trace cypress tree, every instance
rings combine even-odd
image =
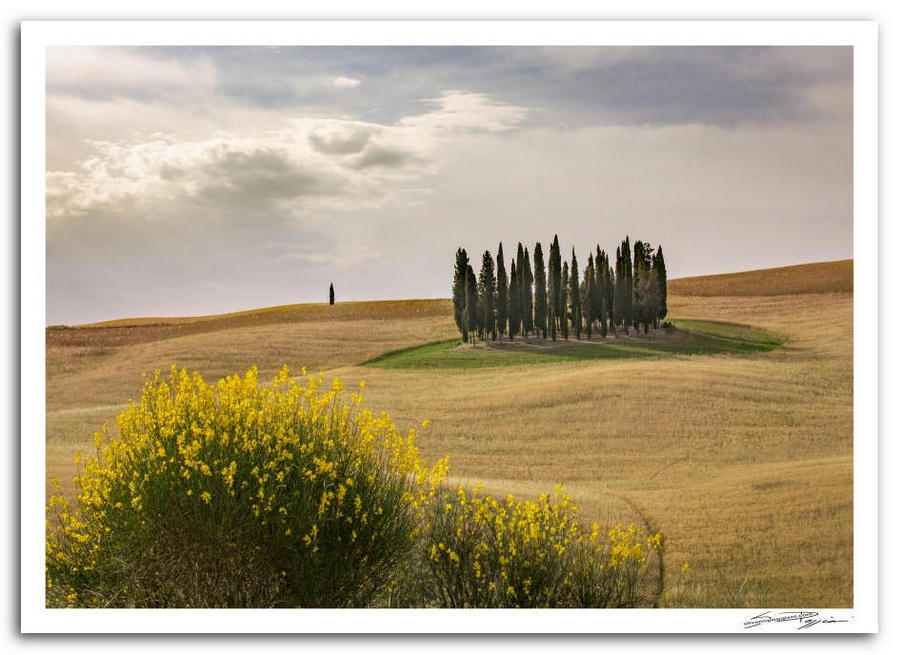
[[[590,270],[590,285],[588,285],[588,271],[586,268],[584,283],[587,296],[590,300],[585,300],[583,310],[586,325],[591,325],[591,332],[599,330],[599,317],[601,309],[598,267],[599,260],[594,258],[593,253],[589,253],[588,267]]]
[[[520,295],[519,291],[520,287],[517,274],[516,264],[515,260],[511,260],[510,271],[508,324],[509,326],[509,337],[512,341],[518,332],[518,327],[520,323]]]
[[[616,258],[614,282],[613,297],[613,303],[611,315],[612,317],[612,327],[614,334],[623,320],[624,308],[624,296],[622,288],[625,278],[620,245],[616,251]]]
[[[604,293],[603,284],[603,252],[597,244],[595,255],[595,290],[599,299],[596,303],[598,316],[602,313],[603,297]]]
[[[595,328],[597,332],[601,332],[601,325],[604,312],[603,301],[603,280],[601,251],[598,244],[596,247],[593,270],[594,280],[593,284],[592,309],[595,318],[596,324]]]
[[[583,288],[583,305],[582,309],[585,322],[585,330],[588,339],[591,339],[594,320],[595,281],[593,254],[589,254],[589,258],[587,266],[585,270]]]
[[[635,325],[641,324],[646,335],[651,325],[656,326],[659,307],[659,293],[657,277],[653,269],[654,256],[651,249],[647,243],[638,240],[635,244],[634,271]]]
[[[599,273],[600,301],[601,306],[600,317],[600,333],[603,338],[607,337],[608,325],[608,320],[611,309],[610,295],[608,290],[611,283],[607,259],[604,252]]]
[[[560,283],[560,301],[562,313],[562,319],[561,326],[564,339],[568,340],[569,331],[568,310],[568,279],[569,275],[568,266],[568,262],[563,262]]]
[[[466,302],[466,274],[469,263],[468,257],[465,249],[459,247],[456,253],[452,293],[454,314],[454,318],[457,326],[461,333],[464,342],[468,341],[468,334],[467,321],[465,316]]]
[[[660,244],[655,255],[653,267],[657,280],[659,299],[657,315],[657,321],[662,320],[667,316],[667,276],[662,247]]]
[[[478,327],[478,298],[476,278],[471,265],[467,266],[466,281],[466,310],[467,328],[473,343],[475,342],[475,337]]]
[[[534,277],[531,266],[531,262],[527,246],[524,251],[524,292],[523,303],[524,325],[524,331],[526,335],[535,332],[533,312],[534,306],[533,289]]]
[[[482,265],[478,282],[479,306],[480,330],[485,340],[489,334],[492,339],[496,341],[496,325],[494,309],[494,303],[496,291],[496,284],[493,260],[490,252],[486,250],[483,254]]]
[[[517,248],[516,262],[518,301],[518,322],[516,328],[516,332],[524,335],[525,315],[526,304],[525,301],[525,287],[526,279],[524,262],[525,258],[523,246],[520,241]]]
[[[558,320],[561,313],[560,306],[561,266],[559,245],[557,236],[555,234],[550,250],[548,265],[548,319],[552,339],[555,341],[559,324]]]
[[[633,305],[632,316],[635,329],[639,331],[639,325],[643,320],[644,300],[642,290],[642,284],[644,276],[643,265],[643,243],[639,240],[635,240],[633,247],[634,256],[633,261],[633,272],[632,291]]]
[[[595,296],[593,302],[595,315],[598,322],[598,328],[602,338],[606,336],[606,322],[608,311],[606,287],[609,281],[607,267],[606,254],[597,245],[597,255],[594,262],[594,274],[595,278],[594,287]]]
[[[623,264],[624,262],[625,282],[623,285],[624,316],[626,331],[630,325],[634,323],[633,284],[633,269],[631,257],[630,240],[627,235],[622,249]]]
[[[534,309],[535,331],[540,331],[542,338],[546,339],[547,335],[547,315],[548,311],[547,302],[547,282],[541,245],[539,242],[535,244],[534,255],[534,272],[535,290]]]
[[[606,290],[609,285],[609,268],[606,264],[606,259],[604,257],[597,284],[599,288],[598,292],[600,297],[600,336],[605,339],[608,328],[608,324],[610,305]]]
[[[577,339],[580,339],[582,330],[582,315],[578,265],[574,247],[572,248],[572,264],[570,269],[569,292],[571,307],[571,316],[573,331]]]
[[[502,242],[498,246],[498,252],[496,260],[497,264],[496,291],[496,328],[501,338],[506,330],[508,317],[508,282],[504,260]]]
[[[329,289],[329,305],[332,306],[335,304],[335,299],[334,288],[333,283],[331,283]]]
[[[609,263],[608,255],[604,260],[606,263],[606,305],[610,323],[610,326],[614,331],[613,316],[614,291],[616,282],[614,269]]]

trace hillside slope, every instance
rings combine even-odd
[[[839,292],[853,292],[853,259],[822,262],[775,268],[754,270],[727,274],[669,279],[668,284],[668,294],[680,296],[763,296]]]
[[[672,318],[719,321],[748,325],[784,339],[783,346],[770,352],[661,358],[570,361],[518,367],[447,370],[393,370],[358,366],[378,354],[457,337],[450,300],[438,300],[296,305],[195,318],[121,320],[102,325],[47,329],[46,409],[47,480],[57,475],[70,495],[75,451],[92,452],[92,433],[106,421],[114,427],[116,414],[141,391],[141,374],[175,364],[200,371],[208,381],[257,365],[264,381],[284,364],[342,378],[349,390],[365,380],[366,407],[387,411],[403,430],[430,420],[417,439],[422,455],[432,461],[449,453],[455,483],[483,481],[492,492],[534,496],[562,482],[590,522],[647,521],[665,534],[667,583],[674,590],[671,604],[686,606],[844,607],[853,605],[853,338],[852,262],[846,261],[670,281],[669,311]],[[691,563],[687,579],[678,577],[684,562]]]

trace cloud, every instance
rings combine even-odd
[[[212,92],[215,84],[215,66],[210,58],[204,55],[174,59],[150,56],[145,50],[119,48],[61,47],[47,47],[47,93],[75,92],[83,96],[97,98],[121,97],[154,98],[166,97],[171,101],[173,95],[184,96],[196,96]]]
[[[375,145],[368,148],[358,157],[352,161],[352,166],[357,169],[382,168],[386,168],[397,169],[418,161],[422,161],[419,156],[412,152],[399,147],[395,147]]]
[[[343,269],[365,265],[369,265],[383,261],[384,257],[382,251],[368,244],[349,244],[336,249],[329,247],[323,249],[302,251],[289,251],[281,254],[278,260],[290,263],[297,262],[331,270],[335,268]]]
[[[544,242],[558,230],[564,249],[596,243],[611,249],[625,234],[665,244],[671,275],[707,273],[849,256],[852,251],[852,56],[848,48],[66,48],[48,52],[47,109],[47,319],[54,323],[132,315],[192,314],[323,299],[332,281],[342,299],[447,296],[447,266],[458,244],[478,253],[497,244]],[[365,82],[356,86],[334,86],[337,77]]]
[[[362,151],[370,141],[374,134],[381,130],[373,126],[333,122],[312,130],[309,135],[309,142],[315,150],[327,154],[356,154]]]
[[[398,122],[399,126],[445,131],[474,130],[497,132],[509,130],[520,124],[527,116],[529,112],[527,108],[495,101],[486,94],[454,90],[445,91],[438,97],[425,100],[424,102],[439,105],[435,110],[421,114],[405,117]]]
[[[340,76],[334,76],[329,78],[331,85],[336,88],[343,89],[350,89],[358,87],[361,83],[361,80],[355,78]]]
[[[140,214],[150,220],[165,220],[167,212],[179,214],[178,203],[186,203],[225,219],[268,210],[282,217],[302,218],[321,212],[350,211],[382,204],[399,188],[434,170],[439,164],[438,150],[449,132],[497,132],[513,128],[527,115],[527,109],[498,102],[484,94],[448,91],[427,103],[437,106],[423,113],[405,117],[390,126],[348,119],[320,118],[288,119],[278,129],[245,134],[226,133],[206,138],[184,139],[172,134],[91,143],[91,154],[71,170],[51,170],[47,175],[47,214],[51,220],[89,217],[93,211],[118,212],[125,220]]]
[[[199,205],[224,217],[241,215],[248,210],[274,209],[292,215],[300,215],[307,211],[363,200],[374,201],[380,196],[378,190],[370,187],[371,181],[350,172],[338,162],[307,147],[304,139],[289,130],[249,137],[221,137],[191,141],[163,137],[150,141],[115,143],[95,142],[95,156],[82,162],[77,172],[50,172],[47,177],[47,209],[49,219],[88,217],[94,211],[119,212],[126,221],[134,210],[147,214],[150,208],[179,213],[178,204]],[[148,218],[165,221],[166,215],[162,215]]]

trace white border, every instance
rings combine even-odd
[[[505,21],[125,22],[103,22],[23,22],[21,45],[22,98],[21,205],[22,300],[21,305],[22,388],[21,415],[22,434],[21,631],[26,632],[264,632],[353,633],[454,632],[580,633],[607,632],[793,632],[789,623],[745,631],[741,624],[755,613],[751,610],[137,610],[49,610],[44,607],[44,582],[45,406],[44,343],[45,319],[45,47],[53,45],[716,45],[845,45],[854,46],[854,609],[818,610],[820,614],[849,621],[818,626],[804,633],[871,632],[878,630],[878,468],[878,336],[877,35],[877,23],[860,21],[792,22],[544,21]]]

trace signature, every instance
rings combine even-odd
[[[788,611],[772,613],[771,611],[766,611],[755,616],[744,622],[744,628],[747,629],[770,623],[781,623],[798,622],[797,630],[807,629],[816,625],[822,624],[848,622],[848,619],[836,619],[832,617],[820,617],[819,613],[814,611]]]

